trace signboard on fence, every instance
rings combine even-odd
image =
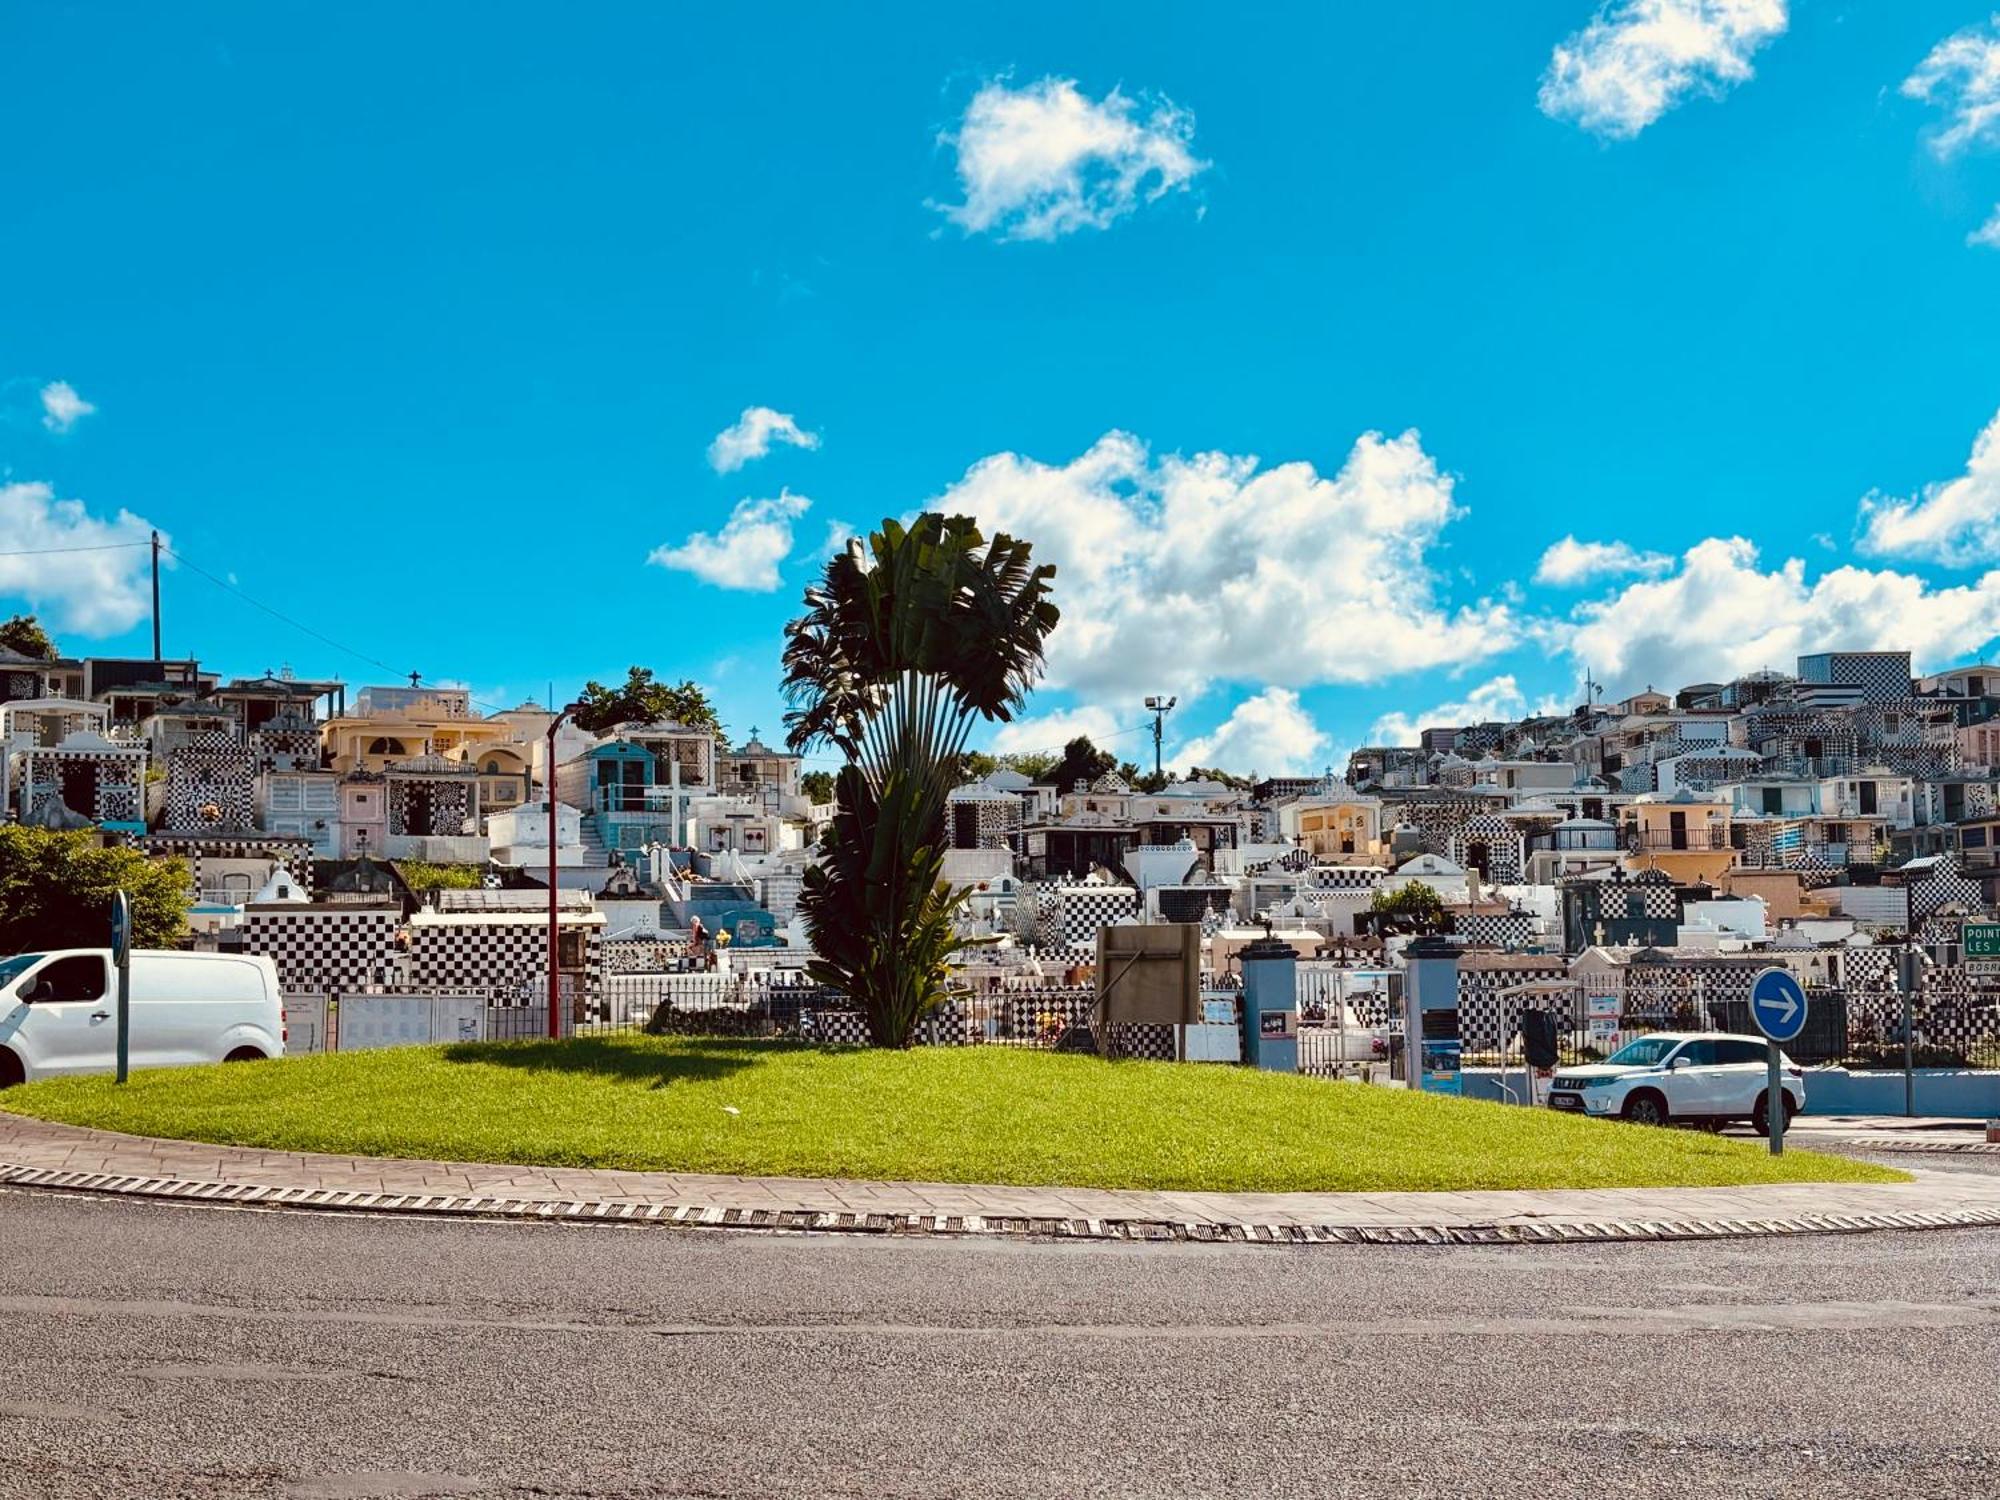
[[[2000,962],[2000,922],[1965,923],[1962,930],[1964,956],[1967,960],[1986,959]]]

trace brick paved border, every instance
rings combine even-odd
[[[1626,1220],[1497,1223],[1480,1225],[1405,1224],[1385,1226],[1231,1223],[1126,1219],[1035,1218],[773,1210],[600,1199],[539,1199],[386,1193],[256,1185],[0,1165],[0,1185],[130,1198],[316,1211],[374,1213],[464,1219],[641,1224],[773,1233],[830,1233],[1272,1244],[1338,1244],[1440,1246],[1646,1242],[2000,1227],[2000,1208],[1868,1214],[1811,1214],[1772,1219]]]

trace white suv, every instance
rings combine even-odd
[[[1762,1134],[1767,1134],[1766,1097],[1768,1082],[1767,1043],[1758,1038],[1719,1033],[1659,1033],[1634,1039],[1602,1064],[1561,1067],[1552,1081],[1548,1102],[1550,1108],[1657,1125],[1679,1120],[1713,1126],[1732,1120],[1747,1120]],[[1804,1073],[1787,1058],[1782,1060],[1786,1124],[1805,1106]]]

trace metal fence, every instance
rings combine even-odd
[[[565,976],[560,1022],[564,1035],[645,1034],[793,1039],[825,1045],[867,1042],[866,1017],[843,995],[794,975],[603,974],[582,985]],[[1901,1068],[1908,1034],[1910,1060],[1920,1067],[2000,1069],[2000,990],[1932,985],[1908,1004],[1893,990],[1810,987],[1807,1030],[1785,1050],[1802,1065]],[[440,1042],[530,1040],[549,1035],[547,1001],[539,980],[508,988],[440,988],[300,993],[286,996],[289,1052],[299,1053]],[[1543,985],[1466,1035],[1466,1067],[1520,1066],[1524,1059],[1519,1018],[1530,1008],[1553,1014],[1559,1065],[1599,1060],[1634,1038],[1659,1031],[1707,1030],[1756,1035],[1742,995],[1595,995]],[[1399,987],[1387,973],[1301,964],[1298,971],[1299,1070],[1331,1076],[1396,1059],[1403,1047]],[[1041,985],[956,997],[918,1026],[915,1044],[1095,1050],[1091,987]],[[1121,1055],[1172,1059],[1185,1053],[1173,1027],[1123,1027],[1110,1046]],[[1236,1000],[1237,989],[1205,988],[1208,1002]],[[1213,1035],[1198,1054],[1216,1056]]]

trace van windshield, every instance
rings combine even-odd
[[[0,960],[0,987],[10,983],[42,960],[44,955],[38,953],[17,955]]]

